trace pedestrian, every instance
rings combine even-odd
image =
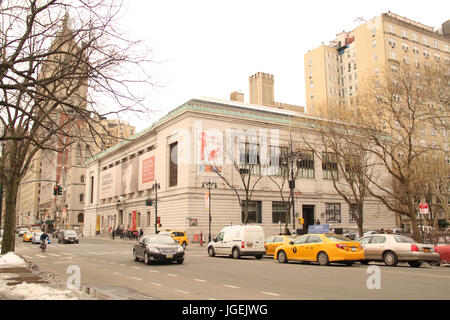
[[[116,232],[116,230],[115,228],[112,232],[112,239],[114,240]]]
[[[319,225],[320,225],[320,221],[321,220],[317,219],[316,224]]]
[[[140,236],[141,238],[144,233],[141,227],[139,234],[139,238]]]

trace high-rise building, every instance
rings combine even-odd
[[[323,108],[328,108],[338,114],[344,109],[357,106],[355,96],[365,79],[383,72],[385,68],[395,69],[399,63],[410,64],[414,66],[425,65],[438,61],[450,64],[450,29],[448,21],[443,24],[441,29],[437,30],[433,28],[390,12],[387,12],[361,24],[352,31],[339,33],[329,45],[322,45],[304,54],[305,86],[307,113],[312,114],[319,114]]]

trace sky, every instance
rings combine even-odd
[[[274,75],[275,101],[305,106],[305,94],[303,58],[306,52],[330,41],[340,32],[352,30],[361,23],[357,18],[368,20],[389,11],[437,29],[449,18],[450,2],[443,0],[416,1],[392,0],[358,0],[333,1],[255,0],[125,0],[125,11],[119,25],[134,38],[145,40],[152,51],[153,59],[158,62],[154,70],[149,71],[162,86],[149,94],[145,104],[155,112],[151,119],[156,120],[193,98],[208,97],[228,100],[231,92],[239,90],[245,94],[245,102],[248,103],[248,78],[259,71]],[[150,125],[149,121],[137,120],[132,123],[139,132]]]

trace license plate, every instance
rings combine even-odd
[[[166,258],[169,259],[173,258],[173,255],[166,255]]]
[[[356,251],[356,249],[357,248],[353,247],[352,246],[351,251]]]
[[[430,249],[426,248],[424,248],[424,252],[430,252]]]

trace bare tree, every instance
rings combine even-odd
[[[341,112],[339,120],[325,120],[317,127],[319,139],[313,140],[303,137],[304,142],[322,162],[322,166],[326,174],[326,178],[332,181],[334,189],[342,197],[349,207],[351,217],[357,225],[359,236],[363,236],[363,213],[364,203],[369,195],[368,188],[369,182],[374,173],[374,169],[371,164],[368,153],[359,147],[364,144],[364,137],[358,134],[358,128],[350,122],[344,121],[349,119],[347,114]],[[323,106],[321,115],[326,119],[333,119],[336,115],[325,106]]]
[[[115,1],[51,0],[5,0],[0,3],[0,104],[1,124],[4,129],[0,138],[4,146],[4,152],[0,164],[0,175],[5,191],[5,233],[2,245],[2,254],[14,250],[14,235],[16,204],[18,187],[38,151],[51,150],[60,153],[76,142],[84,142],[94,153],[96,137],[104,132],[99,120],[108,115],[122,115],[128,112],[143,113],[147,110],[142,102],[145,97],[135,94],[131,85],[138,84],[143,88],[152,88],[154,84],[149,74],[147,52],[138,51],[143,42],[130,40],[129,36],[120,33],[117,23],[123,5]],[[140,73],[133,76],[131,70]]]
[[[434,71],[438,68],[429,65],[424,68],[405,64],[393,63],[381,75],[373,77],[361,85],[358,97],[358,107],[353,114],[352,123],[358,124],[358,131],[364,138],[358,146],[376,159],[376,165],[384,167],[388,173],[391,181],[383,180],[372,177],[367,177],[370,183],[369,193],[384,203],[391,210],[410,220],[413,236],[418,242],[422,239],[416,216],[418,208],[416,199],[421,197],[418,188],[420,181],[417,171],[422,169],[425,162],[424,157],[432,150],[429,139],[421,131],[421,127],[430,125],[438,119],[443,121],[448,111],[448,101],[439,82],[448,83],[448,75],[439,81]],[[436,106],[434,101],[439,101]]]
[[[261,173],[260,144],[257,143],[255,135],[251,135],[248,142],[245,135],[240,135],[236,136],[232,135],[227,135],[224,149],[226,158],[226,163],[231,166],[231,171],[238,173],[238,176],[241,183],[241,187],[238,187],[233,184],[233,180],[226,176],[222,170],[218,169],[218,166],[214,166],[214,171],[224,182],[229,188],[233,190],[238,200],[242,210],[243,216],[243,223],[246,224],[250,221],[249,212],[249,206],[255,189],[257,185],[261,180],[263,176]],[[239,148],[237,156],[235,151],[236,146]],[[240,194],[243,189],[244,195]]]

